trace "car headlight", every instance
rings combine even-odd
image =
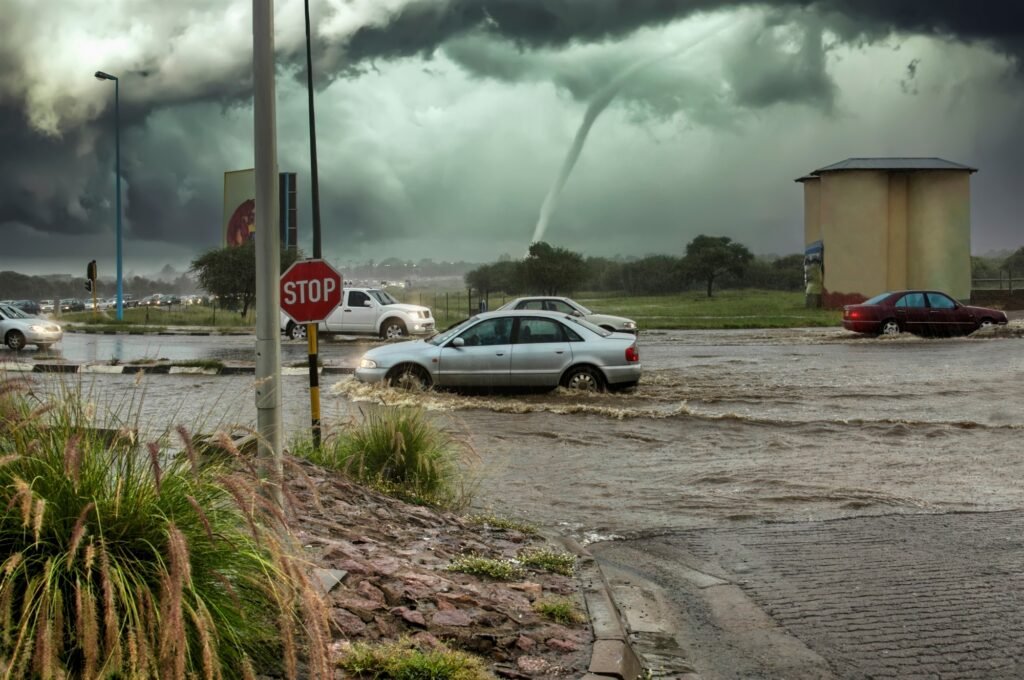
[[[41,325],[31,325],[30,328],[31,331],[38,333],[48,332],[50,329],[49,327]]]
[[[372,360],[363,358],[360,362],[360,368],[368,369],[377,368],[377,363]]]
[[[421,311],[420,313],[420,317],[426,319],[426,318],[430,318],[430,311]]]
[[[623,325],[625,328],[630,329],[635,329],[637,326],[635,322],[631,321],[626,321]]]

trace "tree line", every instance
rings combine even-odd
[[[729,238],[700,235],[690,242],[681,256],[654,255],[630,261],[624,261],[600,257],[585,257],[581,254],[543,242],[533,243],[525,260],[505,259],[478,267],[465,275],[466,285],[485,294],[500,292],[511,294],[566,294],[577,291],[619,291],[634,295],[650,295],[674,293],[690,290],[700,290],[713,297],[714,290],[739,287],[799,291],[804,287],[803,254],[797,254],[774,258],[755,258],[745,246]]]
[[[20,300],[25,299],[33,300],[77,298],[82,299],[91,298],[92,294],[85,290],[85,277],[57,276],[40,276],[28,275],[12,271],[0,271],[0,299]],[[167,293],[180,295],[195,293],[197,289],[195,281],[188,274],[182,274],[171,280],[152,279],[140,276],[132,276],[123,278],[123,291],[139,298],[156,293]],[[97,287],[97,297],[108,298],[116,295],[116,281],[112,279],[99,279]]]

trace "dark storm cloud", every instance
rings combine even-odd
[[[220,221],[218,191],[189,188],[196,177],[208,179],[236,166],[238,155],[221,142],[239,124],[223,112],[250,99],[249,3],[236,0],[179,0],[174,3],[126,2],[120,11],[95,3],[47,1],[47,13],[28,0],[0,0],[4,22],[0,44],[0,167],[0,225],[18,222],[49,233],[88,233],[106,229],[112,220],[111,83],[96,83],[90,75],[99,66],[122,75],[123,164],[128,234],[156,241],[209,243],[210,221]],[[560,50],[616,40],[702,12],[749,6],[768,8],[768,23],[754,27],[721,58],[729,92],[723,93],[669,61],[655,65],[622,89],[618,96],[636,117],[670,117],[683,110],[697,123],[729,125],[737,107],[756,109],[783,103],[803,103],[830,111],[836,91],[826,69],[826,30],[846,42],[875,42],[899,31],[985,44],[1013,58],[1019,68],[1024,57],[1024,2],[940,0],[568,0],[372,0],[338,3],[312,0],[319,27],[319,83],[371,68],[373,61],[412,55],[432,56],[439,47],[471,74],[502,81],[552,82],[584,102],[638,60],[653,58],[653,52],[596,55],[586,59],[559,59]],[[343,187],[335,187],[325,208],[345,222],[364,225],[354,235],[402,234],[416,230],[415,212],[402,204],[399,191],[381,190],[379,176],[362,170]],[[292,19],[278,22],[280,60],[290,74],[302,76],[301,32]],[[91,43],[76,44],[60,28],[87,19],[105,30]],[[154,116],[169,109],[188,109],[177,118],[188,122],[188,130],[151,124]],[[300,2],[278,2],[293,16]],[[338,26],[341,12],[355,13]],[[104,42],[111,44],[98,56],[93,55]]]

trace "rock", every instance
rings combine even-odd
[[[348,573],[345,569],[333,569],[313,568],[312,573],[323,593],[328,594],[339,585]]]
[[[437,626],[463,627],[470,626],[473,622],[471,617],[463,611],[459,610],[438,610],[433,615],[431,619],[432,625]]]
[[[347,637],[352,637],[364,635],[367,630],[367,626],[361,619],[350,612],[342,608],[332,608],[330,612],[330,626],[333,631]]]
[[[334,602],[335,605],[346,609],[356,615],[366,623],[373,621],[375,612],[384,608],[383,602],[379,602],[343,593],[335,597]]]
[[[514,583],[507,585],[510,589],[525,592],[532,602],[543,595],[543,588],[540,584],[531,582],[522,582],[520,583]]]
[[[390,611],[391,614],[399,617],[411,625],[426,628],[426,621],[422,613],[416,610],[410,609],[406,607],[397,607]]]
[[[554,638],[552,638],[546,641],[546,645],[550,648],[557,651],[566,653],[578,651],[578,645],[571,641]]]
[[[523,651],[529,651],[537,645],[536,641],[524,635],[520,635],[517,639],[515,643],[515,647]]]
[[[551,664],[542,657],[528,656],[521,656],[517,661],[517,668],[521,671],[533,675],[537,675],[547,673],[551,668]]]
[[[405,593],[405,583],[397,581],[389,581],[382,583],[378,583],[378,587],[384,596],[387,604],[392,607],[400,605],[407,600]]]
[[[355,591],[366,599],[374,601],[384,605],[386,601],[385,595],[381,589],[375,586],[370,581],[364,580],[359,583]]]

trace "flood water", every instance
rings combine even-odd
[[[585,539],[653,533],[687,527],[734,525],[751,521],[824,519],[849,515],[1024,508],[1022,437],[1024,433],[1024,339],[983,337],[928,340],[917,338],[872,339],[830,330],[681,332],[643,334],[639,344],[645,371],[640,388],[631,393],[583,395],[565,393],[474,395],[447,393],[412,394],[324,376],[324,422],[333,426],[381,404],[422,406],[472,452],[478,507],[571,531]],[[193,429],[210,430],[228,423],[254,425],[253,379],[243,376],[79,376],[79,385],[100,412],[136,411],[135,419],[156,429],[182,423]],[[308,399],[305,378],[283,377],[284,422],[291,437],[308,427]]]

